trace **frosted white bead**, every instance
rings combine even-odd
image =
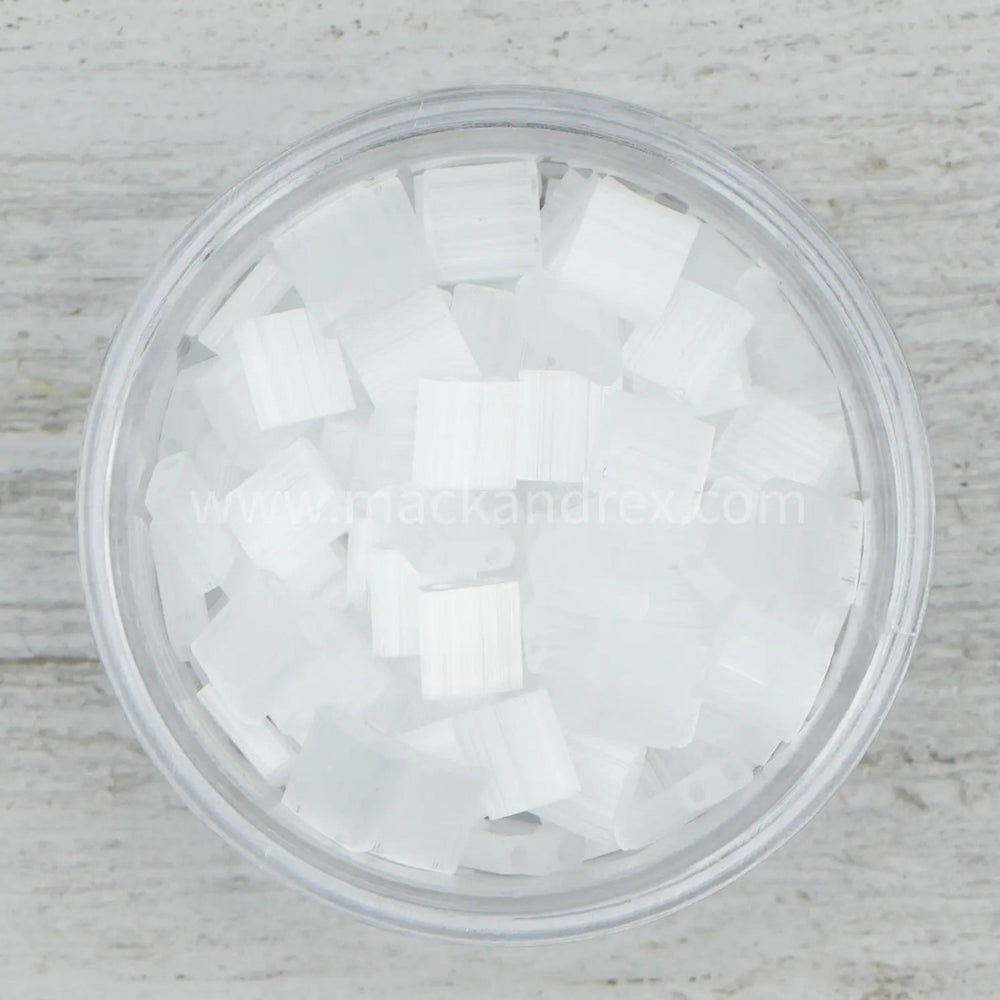
[[[236,591],[191,644],[192,653],[205,674],[236,712],[248,720],[261,720],[270,712],[296,666],[307,661],[314,651],[315,643],[303,626],[301,600],[276,582],[253,580]]]
[[[368,585],[371,554],[375,544],[375,525],[369,517],[354,519],[348,536],[347,549],[346,582],[347,599],[350,605],[359,609],[368,609]]]
[[[270,784],[279,785],[284,783],[295,756],[295,751],[291,743],[268,722],[247,721],[232,711],[226,699],[211,684],[202,688],[198,695],[198,700],[253,768]]]
[[[836,380],[802,320],[785,297],[775,276],[762,266],[746,270],[737,283],[736,296],[755,316],[755,324],[747,338],[750,368],[754,383],[784,397],[813,416],[822,417],[840,413],[840,397]]]
[[[785,625],[774,618],[746,608],[738,608],[720,638],[715,661],[698,689],[706,704],[773,739],[789,741],[797,734],[814,704],[832,655],[832,646]]]
[[[710,663],[707,637],[698,630],[620,621],[599,624],[594,651],[589,659],[551,680],[552,695],[563,718],[576,731],[623,742],[666,748],[685,746],[694,738],[700,700],[699,689]]]
[[[820,420],[787,401],[757,388],[748,405],[736,411],[718,439],[712,458],[712,470],[715,475],[736,475],[760,484],[777,477],[808,485],[816,485],[832,469],[838,458],[841,440],[838,434]]]
[[[580,615],[641,620],[647,616],[649,609],[649,590],[645,578],[622,574],[623,555],[614,535],[596,525],[553,524],[541,527],[530,546],[528,554],[533,599],[541,606]]]
[[[604,391],[602,387],[571,371],[524,371],[519,376],[522,387],[517,459],[517,479],[538,482],[583,482],[586,477],[589,456],[596,433]]]
[[[192,453],[192,457],[207,486],[217,497],[222,498],[247,477],[249,470],[236,463],[216,434],[209,432],[203,435]]]
[[[847,607],[854,600],[858,586],[864,529],[864,507],[860,501],[782,480],[770,480],[760,492],[755,516],[745,523],[721,524],[710,529],[708,553],[735,580],[752,581],[752,598],[759,604],[769,604],[777,614],[793,624],[798,618],[805,627],[820,613],[832,607]]]
[[[769,760],[780,745],[779,740],[757,729],[719,711],[704,703],[700,711],[694,740],[714,747],[752,765],[762,765]]]
[[[502,367],[505,372],[551,366],[577,372],[602,385],[610,385],[620,378],[622,370],[622,352],[617,315],[598,299],[546,272],[536,270],[519,280],[515,289],[509,335]]]
[[[209,429],[208,421],[197,394],[195,384],[199,366],[193,366],[178,372],[165,409],[160,436],[159,457],[181,450],[193,451]]]
[[[350,513],[345,494],[316,448],[308,439],[301,438],[277,454],[226,497],[227,521],[249,557],[260,566],[282,576],[293,576],[311,559],[318,547],[328,544],[348,530]]]
[[[514,296],[512,291],[482,285],[462,283],[455,286],[451,303],[451,312],[483,375],[490,376],[512,373],[502,371],[505,345],[510,334],[510,325],[513,308]]]
[[[611,304],[622,316],[636,323],[653,321],[663,312],[673,292],[699,227],[699,221],[635,193],[616,181],[605,177],[596,184],[572,235],[553,258],[551,266],[563,279]]]
[[[748,358],[745,344],[740,344],[726,361],[718,375],[704,393],[695,409],[696,416],[702,417],[725,412],[745,405],[750,401],[751,385]]]
[[[284,581],[291,590],[304,595],[315,594],[328,584],[346,568],[346,551],[340,543],[336,542],[332,544],[321,544],[290,566],[281,576]]]
[[[424,698],[434,700],[453,699],[499,693],[519,689],[523,683],[520,613],[520,587],[516,580],[460,587],[436,586],[421,588],[418,598],[421,687]]]
[[[583,838],[554,827],[517,817],[510,817],[499,820],[483,821],[475,826],[463,852],[460,866],[495,874],[541,876],[572,869],[583,863],[586,852],[586,843]]]
[[[303,425],[276,428],[264,431],[259,426],[242,364],[237,352],[233,351],[196,366],[196,391],[213,431],[236,463],[244,469],[256,469],[275,453],[286,447],[303,433]]]
[[[656,321],[636,327],[625,343],[623,357],[625,370],[663,387],[674,397],[700,410],[715,381],[724,371],[726,363],[744,339],[753,324],[753,316],[742,305],[681,278],[663,314]]]
[[[706,480],[714,436],[714,427],[690,416],[678,405],[638,397],[622,392],[610,391],[604,397],[588,482],[592,489],[617,495],[638,494],[644,505],[628,517],[655,516],[669,523],[681,523],[695,512]]]
[[[327,418],[323,423],[320,435],[319,450],[340,483],[353,485],[356,463],[359,451],[358,443],[368,423],[369,415],[354,413]]]
[[[320,707],[333,707],[354,716],[363,713],[382,696],[392,681],[391,671],[372,654],[366,637],[347,616],[330,609],[326,615],[327,637],[325,642],[313,648],[310,654],[290,667],[282,685],[276,688],[270,701],[268,715],[279,729],[301,744],[306,740]]]
[[[476,382],[421,379],[418,386],[412,481],[431,488],[464,490],[511,489],[516,483],[517,432],[521,389],[517,382],[499,381]]]
[[[424,580],[435,582],[473,581],[481,574],[494,573],[510,566],[516,556],[516,544],[511,534],[493,524],[466,524],[423,526],[400,533],[399,544]]]
[[[239,282],[211,319],[205,325],[199,335],[200,342],[217,353],[220,346],[225,342],[240,323],[273,312],[288,294],[292,287],[291,282],[272,255],[265,255]]]
[[[445,283],[514,277],[540,264],[539,210],[540,189],[537,165],[534,161],[512,161],[437,168],[424,171],[414,179],[415,204],[439,278]]]
[[[752,266],[752,261],[728,239],[712,226],[703,222],[699,229],[682,271],[682,278],[702,286],[730,299],[738,298],[737,283],[742,275]]]
[[[313,328],[306,310],[297,309],[246,321],[237,327],[234,335],[246,376],[258,423],[263,430],[352,410],[355,404],[340,344],[335,340],[321,337]]]
[[[553,179],[547,183],[544,203],[541,212],[541,238],[543,262],[547,266],[557,255],[566,241],[571,237],[599,180],[596,174],[585,176],[576,170],[570,170],[560,179]]]
[[[148,532],[156,574],[156,579],[167,637],[176,655],[183,660],[191,659],[190,644],[208,622],[208,611],[202,584],[188,573],[179,559],[170,535],[154,521]]]
[[[414,447],[415,420],[414,410],[404,407],[381,407],[374,412],[366,425],[359,429],[356,440],[351,483],[355,489],[373,492],[411,482]]]
[[[414,405],[418,382],[421,377],[472,379],[480,377],[479,369],[450,311],[447,298],[439,289],[430,287],[420,290],[388,307],[335,329],[344,349],[375,407],[402,407]]]
[[[645,747],[577,734],[569,734],[567,742],[582,789],[576,795],[536,810],[538,816],[546,823],[550,822],[592,841],[606,841],[613,837],[614,820],[622,802],[630,799],[638,783],[645,757]]]
[[[594,658],[598,627],[598,619],[529,603],[522,610],[522,626],[525,666],[528,671],[547,677],[558,678],[579,669],[581,664],[588,664]]]
[[[458,741],[465,759],[472,765],[485,768],[490,775],[485,797],[486,817],[494,819],[534,809],[576,794],[579,784],[568,748],[547,691],[532,691],[455,717],[454,722]]]
[[[152,518],[154,529],[170,547],[177,561],[194,584],[205,592],[220,584],[234,563],[237,550],[233,538],[212,501],[209,489],[190,456],[183,451],[162,459],[154,469],[147,488],[145,501]]]
[[[321,833],[351,851],[373,851],[386,858],[415,867],[448,872],[455,870],[474,824],[480,817],[484,777],[476,771],[427,757],[375,733],[363,723],[334,712],[323,711],[317,719],[288,780],[283,803]]]
[[[722,802],[747,786],[753,778],[753,771],[749,765],[728,756],[705,757],[701,753],[682,750],[665,754],[663,762],[671,773],[662,775],[661,781],[666,778],[662,789],[645,798],[637,796],[618,816],[615,826],[615,839],[624,849],[637,849],[652,843],[706,810]]]
[[[367,580],[372,626],[372,647],[377,656],[398,657],[414,655],[420,652],[420,638],[418,614],[418,594],[419,578],[417,572],[402,553],[393,549],[375,547],[370,552],[367,569]]]
[[[315,322],[325,331],[327,326],[376,312],[434,282],[430,257],[408,197],[397,176],[384,176],[341,192],[275,241],[275,254],[293,282]]]

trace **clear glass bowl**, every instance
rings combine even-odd
[[[926,601],[932,552],[933,492],[927,442],[911,380],[898,344],[876,301],[849,259],[800,205],[737,155],[688,127],[647,110],[580,93],[532,88],[475,88],[440,92],[383,106],[342,121],[285,152],[230,190],[201,216],[163,258],[129,310],[111,344],[89,414],[79,485],[79,533],[86,600],[102,660],[121,703],[147,752],[195,813],[259,866],[311,895],[376,924],[453,939],[504,942],[535,942],[577,938],[667,914],[721,887],[775,850],[811,818],[860,760],[892,702],[911,656]],[[274,809],[278,794],[251,771],[194,700],[194,676],[171,653],[164,633],[148,546],[139,528],[143,489],[155,456],[159,425],[184,335],[196,330],[267,244],[269,236],[330,191],[372,173],[404,166],[493,153],[536,155],[606,171],[683,202],[776,272],[841,382],[867,511],[862,586],[816,708],[798,739],[778,752],[744,793],[701,818],[679,840],[589,862],[577,870],[550,877],[503,877],[465,871],[453,876],[414,871],[367,855],[350,855]]]

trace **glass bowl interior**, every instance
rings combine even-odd
[[[508,88],[446,92],[386,106],[345,121],[293,148],[230,191],[200,218],[165,257],[138,298],[111,345],[89,419],[80,485],[80,538],[87,600],[103,663],[145,748],[197,813],[244,853],[285,881],[372,922],[461,940],[530,941],[573,938],[667,913],[721,886],[773,850],[807,821],[855,765],[878,727],[905,672],[926,600],[931,551],[932,492],[926,442],[909,375],[887,321],[851,263],[803,209],[749,165],[702,135],[650,112],[598,98],[561,91]],[[863,581],[816,708],[797,740],[781,749],[744,793],[700,818],[676,838],[636,852],[596,859],[573,871],[547,877],[503,877],[462,870],[454,876],[415,871],[368,855],[349,855],[275,807],[278,794],[249,768],[196,702],[197,678],[170,652],[160,612],[149,546],[142,530],[143,490],[155,459],[158,428],[186,335],[197,330],[275,235],[338,188],[377,172],[499,156],[526,155],[608,172],[685,205],[775,272],[840,381],[866,509]]]

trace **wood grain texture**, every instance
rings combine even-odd
[[[993,997],[1000,913],[996,840],[1000,779],[996,736],[1000,483],[997,249],[1000,244],[1000,7],[988,0],[932,5],[914,0],[659,3],[516,0],[419,4],[212,0],[0,0],[0,804],[0,996],[14,1000],[129,998],[509,997],[746,998],[850,997],[871,1000]],[[238,858],[188,814],[143,756],[105,687],[81,605],[72,523],[75,462],[87,397],[113,327],[156,257],[208,201],[265,157],[346,112],[421,89],[476,81],[565,84],[645,103],[708,131],[758,163],[804,201],[860,263],[895,323],[917,380],[934,447],[939,506],[937,579],[923,639],[903,693],[863,765],[815,822],[773,859],[714,897],[672,919],[596,942],[515,953],[414,941],[357,925],[275,886]]]

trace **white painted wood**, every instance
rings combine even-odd
[[[1000,781],[995,745],[1000,531],[1000,361],[996,349],[997,122],[1000,117],[1000,69],[991,51],[1000,13],[988,0],[819,5],[808,2],[603,5],[576,0],[377,5],[176,0],[139,8],[117,0],[22,0],[4,5],[0,26],[0,227],[0,379],[0,775],[5,817],[0,863],[0,994],[12,1000],[187,1000],[301,1000],[364,991],[368,998],[538,995],[559,1000],[852,997],[880,1000],[995,997],[996,828]],[[646,104],[705,130],[756,162],[807,204],[858,263],[893,319],[918,384],[935,454],[939,521],[935,587],[917,656],[890,717],[859,769],[812,823],[775,856],[725,890],[668,920],[598,941],[511,953],[403,939],[335,915],[262,876],[191,815],[142,753],[95,662],[76,569],[73,503],[77,451],[85,407],[108,337],[155,260],[190,220],[230,184],[285,145],[349,112],[426,87],[501,80],[578,87]]]

